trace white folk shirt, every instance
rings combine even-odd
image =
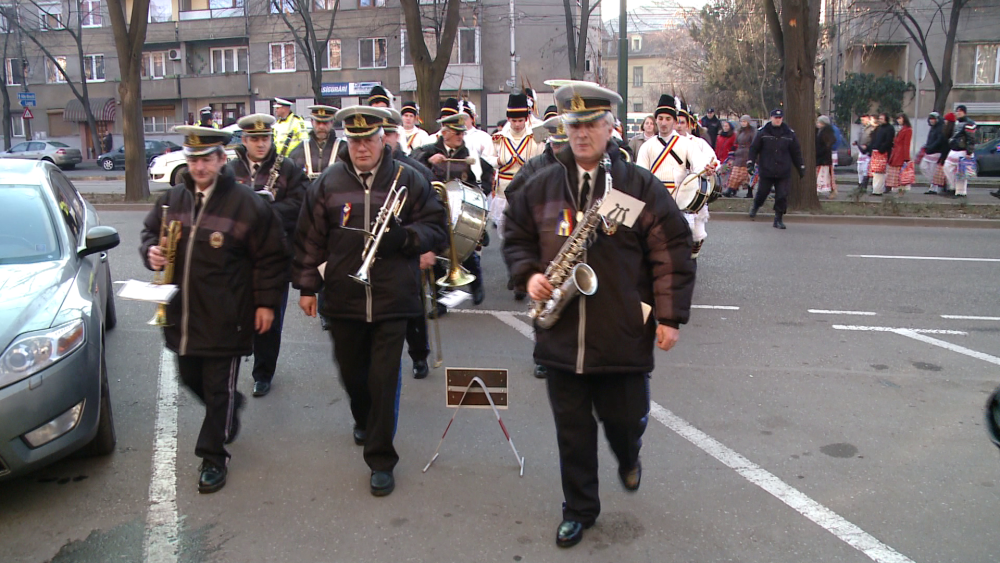
[[[679,135],[674,131],[668,137],[657,136],[646,141],[640,148],[636,157],[635,164],[650,171],[656,178],[660,180],[671,195],[675,197],[675,189],[684,179],[690,171],[699,170],[709,162],[700,158],[700,151],[693,150],[690,138]]]
[[[515,137],[511,134],[501,134],[493,137],[493,142],[497,158],[497,185],[496,194],[503,194],[508,184],[513,180],[514,176],[528,160],[541,153],[543,148],[535,142],[529,130],[525,129],[521,137]]]
[[[467,129],[464,141],[471,153],[476,154],[496,169],[497,163],[497,157],[492,137],[490,134],[477,128]]]
[[[403,152],[408,155],[414,150],[424,145],[429,143],[429,136],[426,131],[418,127],[414,127],[413,130],[408,131],[404,128],[400,128],[403,137],[400,146]]]

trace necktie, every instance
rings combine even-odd
[[[370,187],[370,180],[372,176],[372,172],[366,172],[359,174],[364,188],[367,189]]]
[[[258,173],[260,169],[260,164],[258,163],[254,163],[256,164],[253,164],[252,176],[255,177]]]
[[[591,177],[590,173],[585,173],[583,177],[583,183],[580,194],[577,216],[578,221],[583,219],[583,210],[586,208],[587,202],[590,196],[591,187],[590,183]]]
[[[198,192],[196,195],[196,202],[194,210],[194,220],[197,221],[204,202],[204,193]]]

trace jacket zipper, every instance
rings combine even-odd
[[[586,304],[586,298],[583,294],[578,296],[579,304],[579,315],[578,328],[576,374],[583,374],[585,355]],[[570,179],[567,167],[563,165],[566,184],[570,189],[571,196],[573,191],[570,186]],[[582,207],[583,202],[575,200],[578,213],[583,212]],[[587,253],[585,250],[582,261],[586,263]]]
[[[365,223],[366,229],[371,228],[370,217],[370,188],[365,181],[359,179],[360,180],[365,189]],[[366,283],[366,319],[368,323],[372,323],[372,300],[371,285]],[[372,178],[374,182],[374,174]]]
[[[195,237],[197,230],[208,202],[203,205],[202,213],[195,221],[194,216],[194,209],[192,206],[192,226],[189,232],[189,237],[186,250],[184,274],[181,287],[182,293],[182,309],[181,334],[180,355],[187,354],[189,314],[189,290],[190,269]]]

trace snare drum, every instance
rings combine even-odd
[[[677,205],[682,211],[690,213],[696,213],[702,209],[709,201],[715,182],[711,179],[702,177],[696,174],[689,174],[680,185],[676,188],[675,198]]]
[[[460,263],[465,261],[475,250],[482,238],[486,228],[486,221],[488,214],[488,204],[485,196],[477,186],[456,179],[449,182],[445,185],[451,216],[449,217],[456,253]]]

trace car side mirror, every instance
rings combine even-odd
[[[93,254],[106,251],[118,246],[120,242],[120,238],[117,230],[109,226],[97,226],[88,230],[85,242],[85,247],[78,252],[80,258]]]

